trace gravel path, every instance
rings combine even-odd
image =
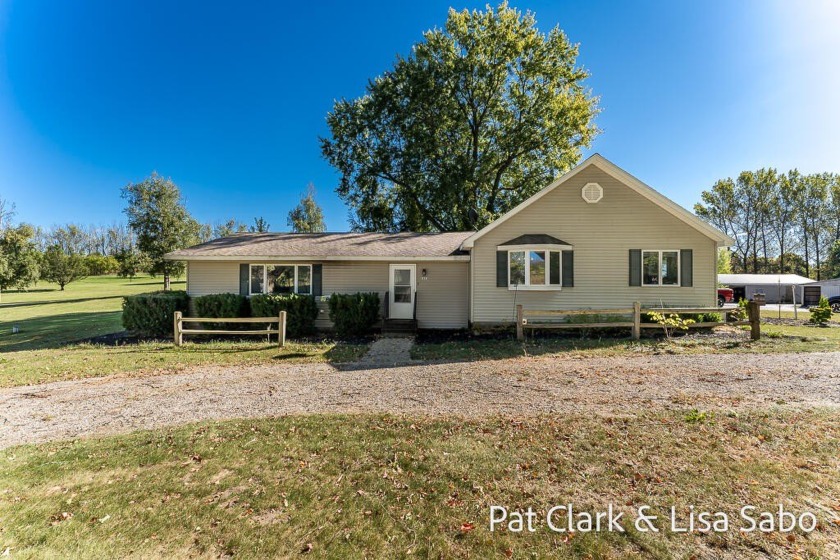
[[[616,358],[533,358],[465,363],[416,364],[382,369],[337,369],[329,365],[270,365],[247,367],[203,368],[180,374],[139,377],[105,377],[0,390],[0,446],[130,431],[202,420],[291,414],[381,412],[409,414],[480,416],[500,414],[511,415],[581,413],[628,414],[653,408],[741,409],[772,405],[840,407],[840,352],[786,355],[664,355]]]
[[[372,369],[410,364],[412,362],[411,357],[411,350],[415,341],[413,337],[386,337],[377,338],[359,362],[353,364],[355,369]]]

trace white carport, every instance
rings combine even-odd
[[[719,283],[734,290],[736,302],[742,298],[749,300],[756,294],[763,294],[767,303],[793,303],[795,294],[795,300],[798,304],[803,302],[804,293],[803,286],[807,284],[813,284],[815,280],[794,274],[718,274]]]

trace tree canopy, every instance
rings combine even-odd
[[[53,245],[44,252],[41,276],[44,279],[55,283],[59,285],[61,291],[64,291],[66,285],[74,281],[84,278],[88,273],[87,267],[84,258],[79,254],[72,252],[67,252],[61,245]]]
[[[148,272],[164,274],[164,289],[168,289],[170,276],[183,273],[184,263],[177,261],[168,261],[163,258],[166,253],[191,245],[198,241],[201,226],[187,211],[182,201],[180,190],[172,181],[155,173],[140,183],[131,183],[123,188],[122,196],[128,202],[125,210],[129,226],[136,236],[138,249],[147,255],[151,265]]]
[[[736,179],[728,178],[717,181],[711,189],[701,194],[701,202],[695,205],[695,213],[734,238],[732,268],[739,272],[764,273],[794,273],[819,279],[825,276],[832,277],[839,273],[834,267],[835,254],[831,251],[840,238],[840,175],[825,173],[804,175],[795,169],[783,174],[770,167],[753,171],[743,171]]]
[[[582,147],[588,146],[597,132],[592,120],[597,112],[597,101],[583,84],[589,72],[575,65],[578,49],[557,26],[545,35],[537,29],[535,17],[504,5],[473,12],[450,10],[444,28],[427,31],[408,57],[398,58],[392,69],[368,83],[364,97],[337,101],[326,119],[332,136],[321,139],[323,155],[341,174],[338,193],[351,209],[354,229],[369,231],[445,231],[473,229],[485,225],[536,192],[579,161]]]
[[[0,253],[3,263],[0,267],[0,290],[6,290],[10,288],[25,289],[38,281],[40,274],[40,255],[34,240],[35,231],[33,227],[27,224],[22,224],[15,227],[10,226],[0,231]]]
[[[320,233],[326,230],[321,207],[317,203],[315,199],[315,190],[314,185],[308,184],[307,193],[301,197],[299,204],[289,212],[287,223],[291,228],[293,232],[300,233]]]

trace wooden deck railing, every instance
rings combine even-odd
[[[741,311],[738,307],[732,308],[704,307],[690,308],[671,308],[663,307],[642,309],[640,302],[634,302],[631,308],[557,310],[526,309],[520,304],[516,306],[516,321],[517,339],[524,340],[524,329],[575,329],[598,328],[630,328],[632,339],[639,340],[642,329],[660,329],[665,328],[657,323],[641,323],[642,313],[656,312],[667,315],[702,314],[721,314],[723,321],[705,321],[688,325],[689,328],[706,328],[724,325],[751,325],[751,339],[760,340],[760,302],[750,301],[747,307],[748,320],[727,320],[727,315]],[[558,322],[534,321],[530,319],[535,317],[560,316],[605,316],[627,316],[627,320],[592,322]]]
[[[174,315],[174,342],[177,347],[183,345],[183,334],[217,334],[240,335],[252,334],[265,335],[270,339],[270,335],[274,334],[278,335],[279,347],[285,347],[287,312],[282,310],[277,317],[218,318],[183,317],[182,312],[176,311]],[[208,329],[183,329],[183,323],[232,323],[236,324],[253,323],[269,323],[266,329],[240,330]],[[277,330],[272,329],[273,324],[277,324]]]

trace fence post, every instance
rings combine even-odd
[[[760,340],[761,333],[760,332],[760,303],[752,300],[748,304],[748,314],[751,330],[751,340]]]
[[[632,337],[635,341],[640,339],[641,326],[640,328],[641,320],[641,303],[637,301],[633,303],[633,318]]]
[[[521,341],[524,340],[524,324],[523,326],[524,313],[522,304],[517,304],[516,309],[516,330],[517,340]]]
[[[279,347],[282,348],[285,346],[286,336],[286,327],[287,311],[280,311],[279,314],[278,329],[278,333]]]
[[[174,342],[175,346],[181,346],[183,341],[182,326],[182,311],[174,311],[174,326],[173,330],[174,334]]]

